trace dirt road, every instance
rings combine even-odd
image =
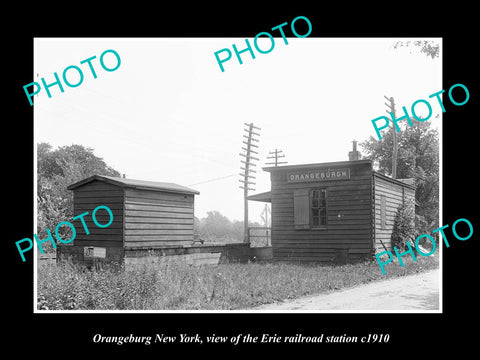
[[[309,311],[322,310],[400,310],[403,312],[410,310],[415,311],[420,311],[425,310],[434,312],[439,310],[439,295],[440,272],[438,269],[426,272],[395,279],[390,279],[358,286],[350,289],[336,291],[324,294],[304,297],[279,303],[263,305],[252,310],[266,310],[270,311],[295,310]]]

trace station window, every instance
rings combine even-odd
[[[310,203],[311,225],[313,227],[322,227],[327,225],[327,216],[326,193],[326,189],[310,189]]]
[[[323,228],[327,226],[327,191],[323,188],[315,188],[311,189],[305,188],[294,190],[294,221],[295,229],[299,230],[304,229],[319,228]]]

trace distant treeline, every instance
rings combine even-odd
[[[202,240],[208,242],[242,242],[244,238],[244,221],[232,221],[227,217],[216,211],[207,212],[207,216],[201,219],[195,216],[194,223],[194,233]],[[249,222],[249,226],[259,227],[263,226],[257,222]]]

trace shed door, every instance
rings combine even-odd
[[[309,189],[295,189],[294,192],[294,221],[295,229],[310,229],[310,208],[309,193]]]

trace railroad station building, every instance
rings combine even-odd
[[[267,167],[262,169],[270,173],[271,181],[271,191],[249,196],[249,200],[271,203],[271,219],[272,223],[271,240],[274,261],[345,262],[353,262],[372,258],[375,253],[392,249],[391,238],[395,215],[402,204],[415,205],[415,192],[414,179],[393,179],[374,170],[370,160],[359,160],[360,156],[350,153],[350,160],[346,161]]]

